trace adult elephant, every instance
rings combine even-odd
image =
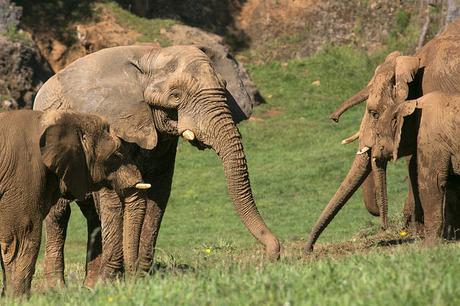
[[[378,66],[369,84],[355,95],[343,103],[330,117],[337,122],[342,113],[353,106],[367,100],[366,108],[357,138],[359,138],[359,148],[349,172],[313,227],[307,243],[306,250],[311,250],[318,237],[348,200],[361,185],[365,188],[364,193],[365,205],[372,214],[380,215],[382,228],[387,228],[386,161],[377,159],[378,153],[381,149],[377,144],[380,136],[376,129],[380,119],[389,106],[407,99],[416,99],[427,93],[435,91],[442,91],[448,93],[460,93],[460,57],[458,53],[460,49],[460,19],[449,26],[447,30],[427,44],[413,56],[403,56],[398,52],[391,52],[382,64]],[[410,157],[409,166],[410,185],[408,198],[405,205],[406,214],[415,214],[415,220],[422,223],[421,216],[416,208],[420,204],[417,200],[418,195],[416,179],[416,154]]]
[[[121,243],[129,247],[129,242],[140,238],[132,236],[121,237],[120,228],[123,224],[121,205],[116,194],[107,190],[100,193],[96,200],[100,202],[101,212],[103,249],[100,276],[106,278],[123,269],[123,255],[126,269],[147,271],[152,267],[155,246],[160,226],[170,193],[178,138],[181,136],[199,149],[212,148],[222,160],[229,194],[243,223],[259,242],[263,244],[269,257],[278,259],[280,255],[280,243],[265,224],[256,207],[252,194],[245,156],[240,135],[230,109],[239,110],[239,118],[243,114],[234,101],[249,99],[239,77],[233,57],[216,57],[210,48],[191,46],[175,46],[164,48],[153,48],[149,46],[124,46],[105,49],[79,59],[47,81],[40,90],[35,101],[34,109],[70,109],[102,115],[107,119],[119,137],[124,140],[123,144],[140,170],[145,182],[154,186],[148,191],[145,212],[138,206],[126,217],[138,220],[136,230],[141,231],[139,246],[122,250]],[[64,208],[64,213],[51,214],[54,229],[50,232],[51,240],[60,244],[53,249],[62,250],[66,229],[60,224],[66,224],[67,213]],[[54,263],[54,274],[61,282],[63,266],[60,255],[58,264]],[[93,284],[96,275],[87,275],[86,284]]]

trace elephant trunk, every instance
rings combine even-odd
[[[333,121],[338,122],[341,115],[350,108],[364,101],[368,98],[369,94],[369,90],[367,86],[366,86],[353,96],[348,99],[341,104],[330,116],[330,117]]]
[[[367,177],[371,170],[371,165],[369,155],[369,151],[361,154],[356,155],[355,159],[346,177],[335,194],[321,214],[314,226],[310,234],[306,247],[306,251],[309,252],[313,250],[313,246],[316,241],[322,232],[332,220],[339,211],[359,187]]]
[[[222,161],[227,182],[228,192],[242,221],[247,228],[258,241],[265,245],[267,255],[272,259],[279,259],[280,255],[280,244],[276,236],[270,230],[264,222],[257,208],[253,198],[249,177],[245,155],[241,140],[241,136],[229,112],[224,114],[220,114],[210,119],[209,131],[210,139],[210,144]]]
[[[143,190],[136,190],[129,194],[124,196],[123,230],[123,257],[125,270],[128,274],[132,274],[137,270],[140,240],[135,238],[141,236],[141,231],[146,209],[146,201]]]
[[[387,163],[385,159],[381,161],[374,158],[372,160],[372,167],[374,175],[375,186],[377,206],[379,210],[381,224],[381,228],[385,231],[388,227],[387,215],[388,213],[388,202],[386,180],[386,167]]]

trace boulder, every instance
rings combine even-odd
[[[8,0],[0,0],[0,107],[4,109],[32,108],[33,100],[39,88],[52,74],[47,64],[41,56],[36,46],[26,33],[17,29],[22,10],[13,4]]]

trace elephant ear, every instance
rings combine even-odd
[[[128,142],[135,143],[145,149],[152,149],[156,146],[158,137],[151,109],[144,99],[144,89],[142,85],[142,81],[148,72],[141,68],[140,60],[144,58],[147,62],[154,58],[159,49],[146,46],[123,46],[103,49],[94,53],[90,54],[75,61],[59,72],[43,85],[34,105],[34,109],[42,110],[55,109],[69,109],[80,112],[96,114],[106,118],[118,136]]]
[[[396,58],[395,75],[395,97],[397,104],[406,100],[409,94],[409,88],[408,84],[414,80],[414,77],[418,70],[420,66],[420,60],[418,57],[410,56],[400,56]]]
[[[124,109],[118,108],[119,104],[115,104],[113,109],[108,110],[109,114],[108,117],[112,119],[111,126],[118,137],[128,142],[135,143],[144,149],[150,150],[156,147],[158,141],[158,137],[153,118],[152,112],[147,103],[140,101],[130,105],[129,113],[124,112]]]
[[[48,114],[43,123],[44,129],[40,137],[40,147],[42,159],[46,167],[58,176],[65,185],[65,190],[69,192],[77,199],[84,199],[87,192],[90,192],[90,177],[87,164],[86,159],[81,140],[82,135],[82,131],[69,123],[65,116],[56,112],[52,112]]]
[[[251,116],[254,103],[253,99],[248,93],[248,91],[253,92],[257,95],[257,90],[250,80],[249,76],[243,66],[236,61],[232,54],[228,52],[224,46],[198,46],[211,60],[217,73],[226,81],[226,89],[227,103],[232,113],[233,120],[237,123],[247,119]]]
[[[418,102],[417,100],[410,100],[401,103],[397,107],[396,125],[395,136],[394,148],[393,155],[393,159],[396,160],[398,156],[398,152],[402,136],[403,127],[404,123],[404,118],[414,113],[415,110],[417,106]]]

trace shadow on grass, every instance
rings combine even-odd
[[[388,247],[405,244],[412,243],[416,242],[418,240],[414,238],[410,238],[408,239],[393,239],[377,241],[373,244],[376,246],[381,247]]]
[[[178,275],[188,273],[194,273],[196,270],[193,266],[186,264],[175,263],[171,264],[160,262],[156,262],[152,267],[149,272],[150,275],[158,275],[158,274],[162,276],[171,275],[171,274]]]

